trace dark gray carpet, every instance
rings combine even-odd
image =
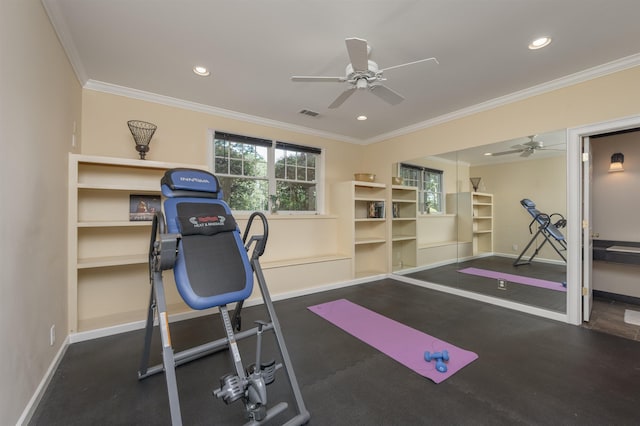
[[[576,326],[572,326],[392,280],[379,281],[278,302],[276,306],[306,404],[311,414],[310,425],[404,425],[427,424],[464,425],[634,425],[638,423],[640,400],[640,343]],[[136,376],[143,337],[142,332],[138,331],[70,345],[30,425],[162,425],[170,423],[164,378],[161,374],[139,383]],[[345,298],[403,323],[478,354],[478,359],[438,386],[401,365],[307,310],[307,306],[337,299]],[[227,353],[221,353],[177,368],[184,425],[236,425],[244,421],[239,403],[228,406],[211,396],[220,376],[231,371]],[[185,321],[172,327],[174,346],[178,349],[204,342],[222,334],[222,327],[214,317]],[[279,374],[269,391],[274,404],[287,390],[285,375]],[[255,340],[251,339],[241,344],[245,365],[253,362]],[[254,319],[262,318],[263,307],[245,309],[243,322],[247,328]]]

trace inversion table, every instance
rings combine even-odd
[[[533,259],[537,256],[544,245],[548,242],[553,249],[554,249],[565,263],[566,259],[561,251],[566,251],[567,247],[565,238],[560,229],[566,227],[566,219],[559,213],[548,214],[540,212],[536,207],[535,203],[528,199],[523,199],[519,202],[533,218],[529,226],[529,232],[534,235],[521,253],[513,264],[515,266],[530,264]],[[537,244],[533,253],[528,260],[522,260],[523,256],[536,241],[539,235],[545,238],[539,246]],[[533,229],[535,223],[538,228],[537,232],[534,234]],[[554,222],[555,216],[560,217]]]
[[[259,260],[265,249],[268,236],[268,224],[265,216],[257,211],[250,216],[242,238],[238,227],[229,207],[223,199],[217,178],[211,173],[193,169],[174,169],[166,172],[161,181],[162,194],[165,198],[164,213],[158,211],[153,218],[149,257],[149,269],[151,289],[143,352],[138,378],[142,379],[164,371],[168,391],[171,419],[173,426],[182,424],[175,367],[210,354],[228,349],[235,371],[220,378],[220,387],[212,391],[214,395],[228,404],[240,400],[244,402],[245,414],[251,425],[258,425],[273,418],[288,408],[287,402],[280,402],[267,410],[267,386],[274,381],[278,370],[284,368],[295,403],[295,414],[286,425],[304,425],[309,419],[274,308],[266,284]],[[200,310],[218,307],[226,337],[177,353],[172,349],[163,281],[163,270],[173,269],[178,292],[190,308]],[[252,294],[255,274],[270,321],[256,321],[256,327],[240,332],[240,313],[243,302]],[[263,332],[273,331],[282,362],[260,360]],[[237,341],[256,335],[257,347],[254,364],[247,367],[243,366]],[[162,348],[162,364],[148,367],[154,323],[159,326]],[[255,218],[259,218],[262,223],[262,234],[248,236]],[[232,319],[226,305],[236,303]]]

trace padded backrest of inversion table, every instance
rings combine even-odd
[[[552,223],[549,215],[540,212],[536,207],[535,203],[528,199],[522,199],[521,204],[540,225],[544,227],[553,238],[559,241],[563,241],[565,238],[561,231]]]
[[[173,169],[167,171],[161,181],[162,193],[166,198],[164,202],[164,210],[168,232],[181,234],[176,262],[174,266],[174,275],[179,294],[192,309],[205,309],[240,301],[249,297],[253,288],[253,272],[237,225],[229,207],[223,199],[216,176],[205,171],[190,169]]]

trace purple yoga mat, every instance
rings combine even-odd
[[[500,279],[511,282],[528,285],[554,290],[564,292],[566,292],[566,287],[563,286],[562,283],[533,278],[506,273],[476,268],[466,268],[458,271],[462,273],[479,276],[496,279]]]
[[[472,352],[462,349],[398,322],[344,299],[334,301],[308,307],[311,311],[364,342],[368,344],[421,375],[430,379],[436,383],[440,383],[473,361],[477,359],[478,355]],[[433,352],[440,352],[447,349],[450,360],[446,364],[448,372],[442,373],[436,370],[435,361],[427,362],[424,358],[425,351]]]

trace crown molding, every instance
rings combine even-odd
[[[348,137],[341,135],[309,128],[220,108],[183,100],[140,90],[88,79],[82,88],[87,89],[194,111],[276,128],[299,133],[354,144],[367,145],[408,134],[448,122],[529,98],[535,96],[591,80],[640,65],[640,53],[630,56],[563,77],[465,108],[365,140]],[[81,66],[74,66],[78,75],[78,70],[83,71]]]
[[[85,89],[132,98],[164,105],[218,116],[276,128],[289,131],[355,144],[363,144],[362,140],[331,133],[278,121],[202,104],[144,91],[103,82],[92,80],[88,80],[83,87]]]
[[[635,54],[620,59],[563,77],[513,93],[468,107],[409,126],[371,138],[365,141],[366,145],[401,136],[451,121],[519,101],[548,92],[591,80],[640,65],[640,54]]]

